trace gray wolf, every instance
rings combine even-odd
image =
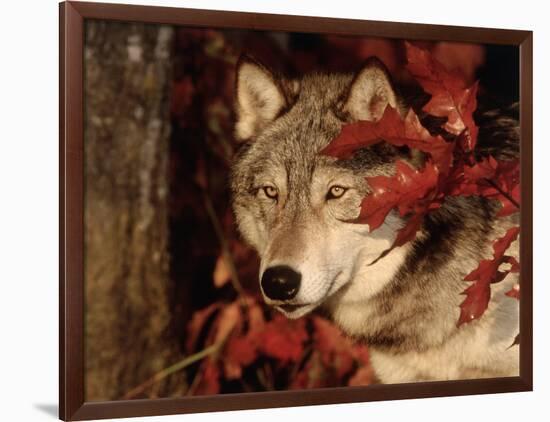
[[[373,367],[378,379],[384,383],[514,376],[519,373],[519,349],[510,347],[519,331],[518,303],[503,294],[517,281],[517,275],[511,275],[493,288],[493,299],[482,318],[457,328],[459,305],[465,297],[459,294],[469,285],[462,280],[480,261],[492,257],[492,242],[518,221],[496,218],[496,206],[478,197],[457,197],[446,200],[442,208],[428,215],[415,241],[394,249],[381,259],[376,260],[392,243],[403,222],[397,214],[390,214],[382,226],[370,233],[368,225],[348,223],[358,215],[361,199],[370,192],[364,177],[393,174],[396,158],[414,160],[414,154],[381,143],[362,150],[347,161],[319,155],[319,151],[337,136],[344,124],[358,120],[377,120],[388,105],[403,111],[405,105],[398,95],[383,64],[371,58],[357,74],[310,74],[297,79],[281,78],[253,59],[245,56],[238,61],[236,76],[235,135],[243,144],[234,161],[231,178],[234,211],[240,234],[260,255],[260,285],[264,300],[289,318],[298,318],[318,308],[326,313],[350,336],[370,346]],[[492,132],[505,135],[512,143],[518,139],[517,123],[511,118],[502,118],[501,130],[480,130],[490,146]],[[487,113],[488,128],[499,124],[498,115]],[[518,256],[517,240],[510,251]]]

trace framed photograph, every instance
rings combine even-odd
[[[443,26],[141,6],[63,2],[60,13],[60,418],[73,420],[523,391],[532,390],[532,33],[528,31]]]

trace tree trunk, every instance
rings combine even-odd
[[[169,278],[168,217],[169,92],[171,83],[172,28],[158,25],[128,24],[90,20],[86,24],[85,49],[85,251],[85,325],[86,401],[120,399],[130,390],[180,358],[176,337],[171,330],[170,297],[173,287]],[[148,397],[164,397],[177,395],[186,389],[183,374],[176,374],[157,384],[146,393]]]

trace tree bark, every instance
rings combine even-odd
[[[176,336],[171,331],[170,295],[173,289],[169,276],[168,221],[169,92],[171,84],[171,64],[173,29],[168,26],[119,23],[90,20],[86,23],[85,54],[85,302],[85,392],[87,401],[120,399],[130,390],[180,358]],[[148,397],[164,397],[177,395],[186,389],[183,374],[176,374],[155,385]]]

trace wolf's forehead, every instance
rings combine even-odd
[[[288,111],[266,128],[257,141],[261,149],[278,150],[278,153],[290,152],[291,154],[312,155],[316,154],[334,138],[339,132],[343,123],[336,116],[334,112],[336,105],[344,93],[349,82],[350,77],[346,75],[311,74],[303,78],[299,83],[300,87],[297,98]]]
[[[278,180],[283,180],[287,182],[299,182],[309,180],[319,165],[321,160],[317,155],[302,151],[296,151],[292,152],[287,150],[285,153],[278,153],[275,150],[263,155],[257,160],[253,177],[261,179],[266,177]]]
[[[293,147],[288,144],[281,148],[272,148],[256,153],[252,153],[249,157],[249,165],[245,165],[250,178],[250,182],[262,182],[271,181],[282,185],[286,185],[289,190],[300,191],[306,188],[312,183],[337,177],[354,178],[363,178],[367,176],[388,175],[392,174],[395,160],[400,157],[399,153],[383,142],[359,151],[352,158],[341,160],[319,154],[319,150],[308,148]]]
[[[297,103],[311,103],[323,106],[329,106],[339,100],[347,90],[352,79],[352,75],[340,74],[328,74],[314,73],[305,76],[300,82],[300,90]]]
[[[312,185],[316,185],[331,178],[339,176],[353,177],[358,174],[362,174],[360,169],[349,166],[332,158],[315,154],[317,155],[302,154],[299,152],[294,154],[278,155],[273,155],[265,156],[258,160],[254,169],[250,169],[251,181],[256,185],[268,182],[276,183],[279,187],[285,187],[290,191],[308,191]]]
[[[298,188],[300,184],[309,182],[316,169],[327,165],[327,157],[320,157],[319,152],[339,134],[343,123],[334,113],[334,107],[349,83],[350,76],[342,75],[332,75],[314,74],[306,77],[300,81],[300,92],[296,101],[290,109],[266,128],[251,144],[247,154],[247,172],[252,179],[265,178],[284,178],[286,182]]]

